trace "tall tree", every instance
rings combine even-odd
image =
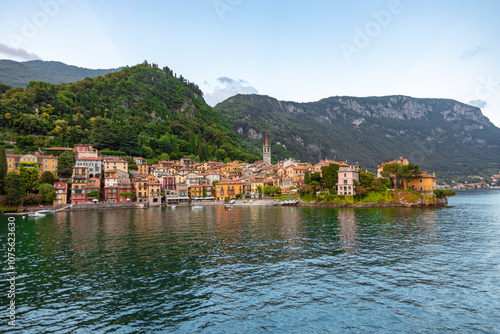
[[[128,154],[133,155],[139,155],[141,152],[137,138],[137,134],[133,126],[128,124],[123,126],[119,127],[120,146],[120,150],[124,151]]]
[[[9,172],[5,178],[5,182],[4,189],[7,199],[8,204],[13,205],[20,204],[22,196],[21,187],[21,182],[19,176],[14,172]]]
[[[331,192],[335,192],[336,194],[336,185],[338,182],[338,171],[340,167],[338,164],[330,164],[327,166],[322,166],[321,168],[322,172],[323,184],[324,188],[328,188]]]
[[[92,128],[90,136],[91,141],[97,149],[101,149],[106,148],[114,149],[115,143],[116,142],[115,138],[116,136],[112,129],[110,125],[109,120],[102,117],[96,117],[92,124]]]
[[[37,188],[37,189],[42,196],[42,199],[45,204],[52,204],[56,197],[57,196],[55,191],[54,186],[51,185],[46,183],[41,183]]]
[[[195,135],[193,131],[191,129],[190,134],[190,153],[196,155],[196,146]]]
[[[170,159],[169,155],[166,153],[162,153],[159,158],[161,162],[162,161],[169,161]]]
[[[405,165],[394,163],[393,164],[389,164],[384,167],[381,173],[383,177],[389,178],[393,186],[393,189],[396,189],[398,185],[402,185],[402,180],[410,181],[414,177],[420,176],[419,166],[411,164]]]
[[[4,146],[0,146],[0,194],[4,194],[5,176],[6,178],[7,172],[7,161]]]
[[[200,157],[200,159],[202,158],[203,154],[203,147],[201,141],[201,137],[199,137],[198,140],[197,150],[196,155]]]
[[[75,159],[72,151],[65,151],[60,155],[58,163],[57,172],[59,177],[68,178],[72,176],[72,171],[75,164]]]
[[[37,185],[38,179],[38,163],[34,162],[20,162],[19,165],[19,178],[21,183],[21,187],[24,192],[28,193],[32,193],[35,189]]]
[[[52,185],[54,184],[55,180],[54,174],[53,173],[49,171],[44,171],[46,172],[43,172],[40,178],[40,183],[46,183]]]

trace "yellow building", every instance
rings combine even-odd
[[[208,184],[201,184],[199,185],[192,185],[188,187],[188,191],[189,195],[190,198],[194,198],[211,197],[213,194],[213,186]]]
[[[87,167],[73,167],[73,172],[71,180],[71,204],[81,204],[86,203],[86,190],[89,172]]]
[[[241,168],[239,164],[236,164],[230,163],[220,168],[220,172],[226,174],[230,173],[231,172],[236,172],[240,171]]]
[[[148,190],[149,204],[152,205],[161,203],[161,196],[162,198],[161,191],[161,185],[159,181],[157,179],[148,177],[147,179],[148,183]]]
[[[421,176],[413,178],[408,184],[408,188],[421,192],[425,192],[430,193],[437,189],[437,178],[434,172],[432,176],[426,172],[421,172]]]
[[[211,165],[207,162],[202,162],[204,163],[200,163],[196,165],[196,169],[202,172],[203,172],[207,171],[211,169]]]
[[[150,167],[147,163],[145,164],[141,164],[137,165],[137,167],[138,175],[145,176],[149,175],[150,171]]]
[[[140,203],[149,201],[149,186],[148,177],[136,176],[133,180],[133,184],[136,200]]]
[[[127,161],[124,160],[119,158],[104,158],[103,161],[103,166],[102,170],[106,171],[109,170],[113,169],[117,170],[121,170],[125,172],[128,172],[128,165]]]
[[[218,199],[223,199],[227,197],[234,198],[232,199],[236,198],[236,195],[245,193],[244,192],[244,184],[240,182],[232,182],[226,181],[228,182],[220,182],[215,184],[215,197]]]
[[[37,162],[39,171],[39,177],[46,171],[52,172],[56,178],[57,176],[58,157],[51,155],[43,155],[37,152],[36,153],[23,155],[21,154],[6,154],[7,166],[7,172],[15,171],[18,175],[20,171],[19,164],[23,162]]]
[[[251,192],[254,196],[254,197],[258,196],[258,187],[260,186],[262,192],[263,194],[264,186],[264,181],[262,180],[258,181],[251,182]]]

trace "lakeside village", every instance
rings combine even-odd
[[[325,160],[313,165],[290,159],[280,161],[276,164],[271,164],[271,147],[266,136],[263,148],[263,160],[251,163],[206,161],[198,163],[186,158],[174,161],[161,161],[152,165],[139,156],[127,160],[114,156],[101,156],[92,144],[76,144],[73,149],[62,147],[46,148],[46,155],[38,152],[27,154],[5,154],[7,162],[6,191],[17,187],[26,193],[17,203],[25,206],[47,204],[51,200],[54,206],[66,205],[131,203],[150,206],[166,204],[176,205],[184,203],[227,202],[233,199],[272,199],[301,198],[303,202],[339,204],[373,203],[395,203],[393,194],[400,190],[417,198],[434,198],[448,196],[453,194],[436,193],[437,189],[437,176],[418,170],[418,166],[410,164],[408,160],[403,158],[385,162],[378,166],[376,175],[363,170],[359,166],[330,160]],[[64,154],[71,158],[72,176],[66,179],[57,177],[62,168]],[[44,188],[25,184],[29,179],[35,184],[42,184]],[[20,176],[16,184],[14,173]]]

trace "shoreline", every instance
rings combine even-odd
[[[389,203],[370,203],[358,204],[342,203],[338,204],[332,203],[310,202],[300,202],[295,205],[282,205],[274,200],[270,199],[253,200],[243,204],[243,200],[237,200],[234,204],[230,204],[222,202],[210,202],[182,203],[174,206],[182,207],[205,206],[222,206],[241,207],[264,206],[302,207],[331,208],[385,208],[402,207],[413,208],[436,207],[444,207],[448,205],[447,198],[442,199],[436,198],[436,202],[432,203],[426,203],[419,201],[412,203],[407,202]],[[132,209],[145,209],[161,207],[174,207],[170,204],[161,204],[141,207],[139,203],[102,203],[96,204],[88,203],[69,206],[59,212],[111,210]],[[63,208],[64,205],[57,206],[27,207],[21,212],[4,212],[3,215],[10,216],[26,215],[28,213],[40,210],[54,210]]]

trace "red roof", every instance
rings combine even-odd
[[[96,158],[88,157],[85,157],[81,158],[76,158],[75,161],[78,160],[102,160],[102,158]]]
[[[66,150],[67,151],[73,151],[73,149],[72,148],[64,147],[49,147],[51,148],[47,148],[44,150],[60,151]]]

